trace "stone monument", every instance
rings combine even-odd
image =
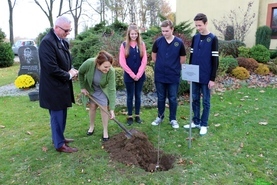
[[[24,74],[28,74],[37,79],[35,79],[36,82],[39,81],[40,65],[38,54],[38,51],[37,47],[33,46],[23,46],[19,48],[18,53],[19,58],[20,62],[20,69],[18,73],[18,76]]]

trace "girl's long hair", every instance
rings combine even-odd
[[[136,40],[137,42],[137,46],[140,52],[140,57],[143,57],[143,51],[142,47],[143,41],[142,41],[140,33],[138,27],[135,23],[131,23],[128,28],[127,30],[126,37],[125,51],[125,55],[126,59],[129,55],[130,51],[129,52],[130,48],[130,44],[131,40],[130,35],[131,30],[133,30],[137,32],[138,34],[138,36]]]

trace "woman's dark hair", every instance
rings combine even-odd
[[[105,50],[101,50],[98,54],[96,59],[95,61],[98,65],[102,65],[103,63],[107,61],[111,63],[112,65],[114,60],[112,55],[106,51]]]

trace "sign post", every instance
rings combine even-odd
[[[199,67],[198,65],[182,64],[182,80],[186,80],[186,81],[190,82],[190,110],[189,131],[189,148],[191,148],[191,132],[192,114],[192,82],[199,82]]]

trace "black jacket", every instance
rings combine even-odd
[[[43,38],[39,47],[39,56],[41,69],[40,74],[39,92],[39,96],[40,106],[47,109],[54,110],[60,110],[65,109],[72,106],[72,103],[75,103],[73,92],[72,80],[69,80],[70,76],[68,72],[72,66],[72,60],[69,51],[69,44],[63,40],[64,46],[61,43],[61,42],[55,34],[52,28],[49,33]]]

